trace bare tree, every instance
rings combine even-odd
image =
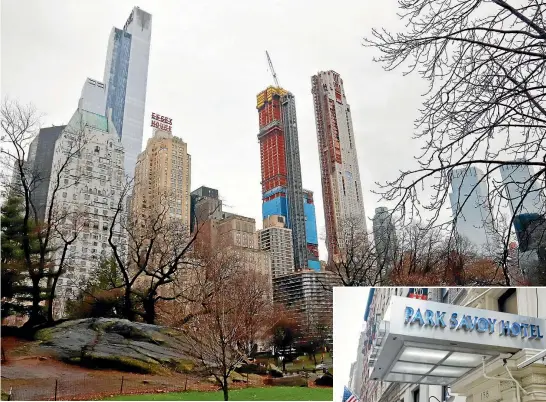
[[[51,271],[63,272],[62,264],[67,260],[62,257],[56,262],[54,256],[59,253],[66,256],[66,248],[74,241],[64,236],[58,236],[60,232],[55,229],[59,224],[67,219],[67,210],[59,205],[60,193],[76,183],[79,177],[71,171],[73,160],[77,158],[88,140],[84,126],[77,125],[65,128],[64,137],[56,142],[56,153],[58,157],[53,164],[50,177],[44,177],[39,166],[34,166],[29,156],[29,148],[38,131],[39,117],[33,106],[24,106],[15,101],[4,99],[1,108],[2,143],[1,152],[4,176],[2,178],[5,192],[13,191],[21,197],[23,204],[22,245],[24,263],[31,286],[32,303],[30,308],[28,325],[33,325],[45,319],[42,315],[40,303],[44,300],[44,293],[49,295],[45,297],[50,303],[47,316],[52,321],[51,302],[55,296],[51,291],[49,280],[54,276]],[[44,219],[39,212],[43,205],[37,205],[33,194],[41,183],[48,178],[50,182]],[[67,183],[63,180],[70,172],[74,179]],[[6,173],[10,171],[14,172],[10,178]],[[77,236],[77,231],[72,234]]]
[[[364,222],[354,218],[342,220],[339,225],[341,234],[338,237],[337,246],[340,251],[340,257],[334,260],[327,266],[327,270],[333,272],[340,281],[343,286],[373,286],[382,284],[386,276],[387,264],[388,261],[379,257],[374,244],[369,238],[370,237],[364,226]]]
[[[134,320],[139,316],[148,323],[155,323],[157,319],[157,305],[162,302],[188,298],[192,301],[192,296],[187,295],[190,291],[189,287],[183,283],[185,278],[201,266],[200,255],[193,252],[194,244],[204,223],[196,221],[195,229],[191,234],[188,227],[170,214],[171,198],[167,195],[160,196],[157,205],[142,209],[136,208],[127,212],[127,197],[133,190],[132,181],[128,180],[119,197],[117,207],[110,223],[109,241],[114,259],[123,278],[124,300],[124,316],[130,320]],[[126,234],[126,243],[121,244],[119,240],[119,232]]]
[[[380,186],[379,192],[385,200],[396,201],[396,210],[401,213],[401,221],[425,218],[429,227],[451,224],[441,220],[440,211],[448,200],[452,174],[457,169],[463,169],[466,174],[472,166],[484,170],[484,176],[475,187],[486,184],[491,212],[507,199],[508,182],[498,182],[495,177],[501,169],[512,166],[534,168],[534,172],[523,183],[519,183],[523,198],[543,196],[545,187],[546,159],[545,145],[546,121],[546,56],[544,49],[546,42],[546,30],[543,17],[543,4],[535,0],[520,1],[516,4],[503,0],[486,1],[482,0],[398,0],[402,18],[406,23],[406,31],[393,34],[384,30],[373,29],[371,38],[365,39],[365,45],[379,50],[383,55],[377,59],[390,71],[405,65],[408,73],[416,71],[429,82],[429,91],[415,127],[415,138],[423,142],[423,153],[417,157],[419,167],[402,171],[399,177]],[[510,230],[515,217],[521,210],[521,201],[517,205],[509,226]],[[505,285],[512,283],[509,275],[504,271]],[[461,207],[469,200],[466,195],[458,202]],[[509,235],[503,239],[505,251],[510,240]],[[546,207],[542,201],[540,214],[544,215]],[[422,190],[426,186],[432,192],[426,195]],[[460,210],[455,212],[454,220],[459,218]],[[502,258],[507,259],[509,253],[505,252]]]
[[[187,354],[198,362],[198,367],[209,375],[214,377],[223,390],[224,400],[228,400],[229,394],[229,381],[230,375],[249,355],[258,336],[267,332],[266,315],[270,311],[268,299],[269,293],[263,283],[265,279],[258,274],[250,272],[244,268],[242,263],[235,253],[218,251],[209,255],[202,268],[206,273],[208,280],[205,284],[207,293],[211,287],[215,290],[207,300],[205,314],[201,303],[196,303],[194,307],[196,312],[191,321],[187,322],[181,329],[187,338]]]

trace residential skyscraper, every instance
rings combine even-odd
[[[484,173],[478,168],[471,166],[472,167],[457,169],[453,170],[451,181],[452,193],[449,194],[454,222],[456,231],[459,235],[466,238],[476,247],[478,252],[482,252],[489,253],[499,246],[499,238],[494,229],[493,218],[493,211],[488,196],[487,184],[483,179]]]
[[[393,263],[395,251],[397,245],[396,232],[395,228],[392,222],[391,215],[386,207],[380,207],[376,208],[373,220],[373,233],[376,251],[379,259],[378,263],[380,263],[384,268],[388,268],[388,265]]]
[[[294,272],[294,262],[292,244],[292,235],[291,230],[285,227],[285,216],[273,215],[264,220],[264,229],[258,231],[257,234],[258,245],[260,249],[269,253],[271,257],[271,264],[272,278],[274,278]]]
[[[291,229],[295,269],[302,269],[308,266],[308,251],[306,237],[305,219],[299,150],[295,100],[294,96],[289,92],[279,87],[269,87],[257,95],[257,108],[259,116],[259,130],[258,138],[260,143],[262,190],[262,213],[264,219],[273,215],[285,216],[286,228]]]
[[[501,174],[506,191],[505,195],[508,199],[510,209],[513,215],[526,214],[533,213],[546,214],[546,200],[543,188],[544,184],[540,179],[536,181],[531,185],[531,181],[532,172],[530,167],[526,165],[515,165],[505,165],[500,168]]]
[[[300,341],[303,338],[312,339],[316,336],[324,337],[324,327],[328,328],[329,337],[325,340],[327,344],[331,344],[333,304],[333,293],[332,288],[339,284],[339,278],[331,272],[325,271],[317,272],[313,270],[307,269],[273,278],[273,298],[274,302],[284,305],[288,310],[299,314],[299,336],[296,342]]]
[[[66,273],[60,277],[58,285],[60,312],[64,311],[64,301],[68,298],[76,296],[80,289],[80,282],[88,280],[94,269],[98,267],[99,259],[110,255],[110,247],[108,243],[111,219],[115,212],[124,183],[123,156],[123,147],[110,115],[98,115],[92,105],[92,100],[104,96],[104,85],[92,79],[86,79],[78,107],[67,126],[59,133],[57,127],[51,128],[51,133],[41,132],[44,137],[39,140],[35,163],[40,155],[40,144],[43,139],[43,147],[49,152],[52,138],[58,135],[52,154],[51,163],[46,165],[50,175],[48,195],[45,205],[49,205],[56,186],[54,213],[65,215],[57,231],[64,233],[78,233],[75,241],[68,247],[65,267]],[[113,229],[113,241],[119,244],[123,254],[124,238],[118,219]],[[58,264],[62,251],[62,246],[54,252],[53,259]],[[60,166],[68,162],[57,179]],[[69,151],[74,155],[67,159]],[[49,154],[44,156],[49,160]],[[54,242],[60,241],[56,237]]]
[[[154,129],[153,137],[148,140],[146,148],[138,157],[135,173],[135,179],[131,206],[134,217],[146,218],[153,208],[169,207],[169,217],[179,220],[187,229],[189,234],[190,226],[190,193],[191,157],[187,151],[187,145],[181,138],[174,136],[169,132],[158,129]]]
[[[321,172],[322,189],[326,229],[326,241],[329,262],[341,259],[344,251],[339,249],[342,242],[344,226],[351,226],[344,223],[350,220],[361,222],[363,231],[366,231],[366,221],[354,134],[350,107],[347,102],[343,85],[343,81],[337,73],[331,70],[326,72],[320,72],[312,77],[312,87]]]
[[[152,22],[152,15],[135,6],[122,29],[113,28],[109,38],[104,75],[104,82],[106,86],[106,109],[112,109],[112,118],[125,150],[125,173],[131,177],[133,176],[137,158],[142,149],[143,132],[150,45]]]

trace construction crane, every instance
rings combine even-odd
[[[276,86],[279,87],[280,87],[280,85],[278,81],[277,76],[272,63],[271,59],[267,50],[266,51],[266,56],[268,61],[269,67],[273,76],[274,81]]]

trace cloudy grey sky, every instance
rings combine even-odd
[[[254,217],[261,229],[261,197],[259,145],[257,141],[258,118],[255,106],[256,94],[273,83],[264,52],[269,51],[281,85],[296,96],[304,187],[315,192],[319,236],[325,232],[319,165],[310,77],[318,71],[336,70],[343,79],[348,101],[351,106],[367,216],[372,217],[377,204],[377,196],[371,193],[375,182],[395,178],[399,169],[408,167],[418,146],[409,139],[426,84],[416,76],[403,77],[401,71],[385,72],[372,59],[376,52],[361,46],[363,36],[369,35],[372,27],[399,27],[395,0],[268,0],[202,0],[198,1],[106,0],[80,1],[58,0],[3,0],[1,4],[1,93],[25,103],[32,102],[43,115],[42,125],[65,124],[76,108],[81,89],[86,77],[102,80],[108,38],[112,26],[122,27],[134,5],[152,13],[153,20],[144,139],[151,137],[150,116],[152,111],[172,117],[173,133],[187,141],[192,158],[192,189],[205,185],[217,188],[232,212]],[[320,241],[321,260],[325,258],[324,240]]]

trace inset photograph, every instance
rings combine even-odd
[[[334,384],[334,397],[337,402],[407,402],[546,401],[546,288],[427,288],[382,287],[378,288],[334,288],[334,347],[336,351],[334,362],[336,377]]]

